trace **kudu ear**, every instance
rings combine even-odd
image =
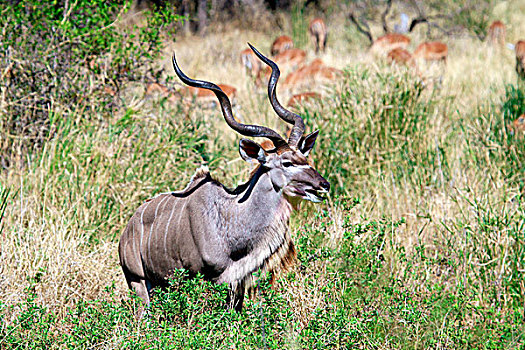
[[[320,130],[316,130],[318,131],[315,131],[303,138],[302,137],[298,147],[301,152],[302,152],[304,156],[308,156],[314,145]]]
[[[245,161],[250,162],[257,162],[263,165],[266,161],[266,153],[262,147],[257,143],[248,139],[241,139],[239,145],[239,151],[241,156]]]

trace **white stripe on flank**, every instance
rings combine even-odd
[[[167,196],[160,200],[155,210],[155,216],[152,225],[151,225],[148,238],[147,249],[148,260],[150,264],[151,267],[153,264],[150,248],[151,238],[154,226],[155,226],[155,222],[158,212],[158,210],[159,206],[170,196]]]
[[[124,252],[123,251],[124,256],[123,257],[123,261],[125,265],[128,265],[127,256],[127,248],[129,243],[129,239],[125,244],[123,248]]]
[[[136,260],[136,263],[139,263],[139,258],[137,254],[138,253],[136,249],[135,232],[135,225],[132,221],[131,227],[132,225],[132,234],[133,250],[134,256]],[[133,221],[133,218],[132,219]]]
[[[171,211],[170,216],[166,225],[166,227],[164,237],[164,242],[163,240],[164,246],[164,252],[166,257],[167,255],[167,239],[168,229],[176,207],[177,202],[176,200],[173,204],[172,210]],[[174,198],[176,198],[175,196]]]
[[[145,211],[151,202],[150,200],[145,206],[141,214],[141,232],[140,241],[140,245],[139,249],[140,249],[142,255],[142,249],[143,245],[142,244],[143,240],[144,228],[143,216]]]
[[[185,201],[184,205],[183,206],[179,215],[178,225],[180,228],[180,222],[182,218],[182,214],[184,210],[186,205],[187,205],[188,201]]]

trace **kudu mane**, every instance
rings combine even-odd
[[[238,195],[246,191],[246,192],[239,202],[240,203],[244,202],[251,194],[251,190],[245,191],[248,189],[253,189],[260,177],[266,170],[259,165],[249,172],[249,180],[233,189],[226,186],[219,181],[212,177],[211,173],[209,171],[208,167],[204,166],[198,169],[192,177],[187,185],[183,190],[177,191],[173,191],[160,194],[169,194],[178,198],[184,198],[189,196],[204,185],[209,183],[221,188],[229,195]],[[146,199],[146,202],[150,201],[156,197]]]

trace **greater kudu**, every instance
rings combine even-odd
[[[302,198],[316,203],[322,201],[330,186],[328,182],[309,164],[307,158],[318,135],[318,130],[303,137],[305,126],[302,117],[285,109],[278,101],[276,95],[276,86],[280,73],[276,64],[264,56],[250,45],[255,54],[273,70],[268,85],[269,99],[274,110],[281,119],[293,125],[288,141],[272,129],[262,126],[240,124],[234,119],[229,98],[217,85],[209,82],[190,79],[182,72],[173,55],[173,66],[179,78],[188,85],[213,91],[219,100],[224,118],[229,126],[242,135],[253,137],[264,137],[271,140],[276,147],[266,151],[256,142],[246,139],[240,139],[239,149],[241,157],[246,161],[259,164],[248,182],[234,189],[229,189],[211,177],[207,169],[199,169],[183,191],[160,194],[141,205],[131,219],[121,237],[119,248],[120,261],[129,287],[149,305],[151,289],[156,286],[166,286],[168,277],[176,269],[187,269],[191,276],[200,272],[207,279],[220,284],[227,283],[230,288],[230,307],[241,310],[245,291],[254,285],[254,273],[258,271],[274,273],[288,266],[295,256],[295,249],[288,229],[291,212]]]

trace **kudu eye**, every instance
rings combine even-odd
[[[285,161],[281,164],[285,167],[289,167],[293,166],[293,163],[289,161]]]

